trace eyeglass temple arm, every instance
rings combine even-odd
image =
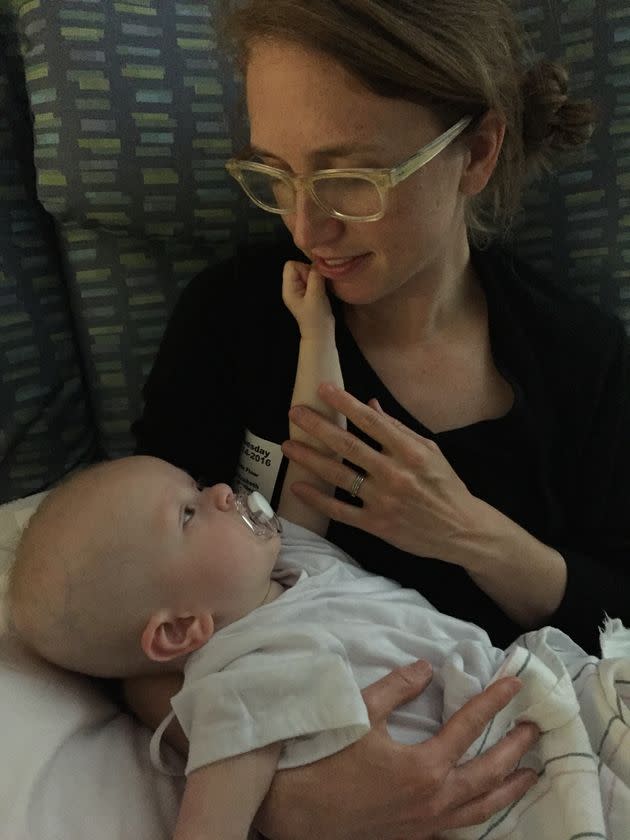
[[[425,147],[419,152],[407,161],[392,171],[391,175],[392,181],[392,185],[395,185],[410,175],[422,166],[430,161],[435,157],[453,141],[473,120],[473,116],[465,116],[449,129]]]

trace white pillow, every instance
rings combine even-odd
[[[8,571],[13,561],[15,549],[23,529],[39,504],[46,495],[46,491],[38,494],[26,497],[0,506],[0,637],[6,630],[6,615],[5,600]]]
[[[2,819],[1,840],[151,840],[168,840],[172,837],[183,780],[165,776],[152,768],[149,757],[150,732],[124,713],[100,692],[95,681],[57,668],[31,655],[6,633],[0,637],[0,717],[2,733],[2,760],[0,764],[0,812]],[[0,506],[0,592],[5,593],[6,577],[21,530],[45,493]],[[171,755],[169,761],[184,766]]]

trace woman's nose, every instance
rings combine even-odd
[[[343,233],[344,225],[343,221],[330,216],[316,202],[306,189],[299,189],[296,195],[294,211],[284,217],[287,226],[297,247],[305,253],[310,253],[314,248],[334,241]]]

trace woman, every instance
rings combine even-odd
[[[619,323],[535,276],[489,241],[507,231],[527,177],[548,166],[550,151],[583,142],[591,134],[592,108],[568,100],[563,70],[545,63],[526,69],[518,26],[502,0],[469,3],[369,0],[248,0],[226,20],[245,73],[252,143],[228,168],[259,206],[281,215],[298,251],[326,277],[337,320],[337,341],[347,393],[322,390],[322,398],[349,418],[347,434],[305,408],[292,419],[347,460],[342,465],[286,438],[298,336],[280,300],[282,265],[297,254],[289,247],[253,250],[197,278],[181,296],[146,388],[146,409],[136,428],[139,450],[168,459],[207,481],[252,481],[278,497],[284,473],[281,452],[340,488],[332,502],[302,483],[292,490],[335,520],[327,535],[367,567],[420,590],[437,608],[483,625],[496,645],[505,646],[524,629],[554,623],[592,652],[604,612],[629,620],[623,595],[630,534],[626,514],[630,483],[628,342]],[[464,804],[453,804],[453,778],[442,772],[423,815],[393,797],[415,773],[389,757],[387,774],[396,781],[382,790],[373,766],[379,749],[368,737],[364,755],[338,758],[337,772],[356,773],[357,814],[329,825],[312,795],[287,825],[280,813],[316,786],[321,801],[338,802],[324,768],[273,785],[265,825],[273,836],[351,836],[362,814],[369,814],[357,835],[424,837],[455,824],[473,824],[472,801],[494,810],[517,794],[503,753],[481,768]],[[394,691],[372,707],[376,717],[394,700]],[[472,732],[474,712],[462,724]]]

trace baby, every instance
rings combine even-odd
[[[69,478],[46,497],[22,537],[10,583],[9,602],[13,626],[24,641],[45,658],[65,668],[99,676],[122,677],[184,670],[184,686],[171,705],[190,742],[186,787],[174,838],[246,837],[276,770],[313,761],[344,748],[366,733],[370,725],[360,690],[399,666],[425,657],[440,670],[426,692],[389,718],[393,738],[409,744],[432,736],[455,710],[490,682],[505,659],[480,628],[437,612],[420,594],[359,569],[343,552],[323,539],[328,520],[302,505],[290,492],[282,492],[278,519],[259,494],[235,494],[225,483],[203,488],[186,473],[160,459],[138,456],[95,465]],[[282,296],[299,323],[302,338],[293,399],[330,413],[314,396],[320,380],[342,383],[334,341],[334,323],[321,276],[295,264],[286,265]],[[514,720],[513,710],[495,721],[485,747],[498,740]],[[157,731],[151,750],[157,762],[160,739],[171,717]],[[285,488],[300,475],[294,464],[288,467]]]
[[[280,593],[281,588],[268,579],[279,551],[279,535],[263,540],[243,525],[243,518],[236,510],[234,494],[226,484],[203,489],[185,473],[157,459],[134,457],[91,466],[61,483],[39,506],[19,544],[9,586],[10,613],[15,630],[45,658],[64,667],[98,676],[113,677],[173,670],[173,644],[187,638],[191,646],[181,645],[175,658],[183,658],[211,636],[214,630],[231,623]],[[301,264],[287,263],[283,279],[283,299],[299,322],[302,338],[293,401],[308,402],[330,416],[331,412],[314,394],[322,378],[342,383],[334,337],[334,321],[322,277]],[[281,498],[282,513],[317,532],[324,533],[328,520],[307,508],[287,491]],[[183,602],[205,607],[205,615],[175,615]],[[292,427],[292,437],[306,437],[297,427]],[[293,477],[299,477],[299,467],[290,467]],[[212,604],[204,599],[211,592]],[[170,610],[163,606],[172,599]]]

